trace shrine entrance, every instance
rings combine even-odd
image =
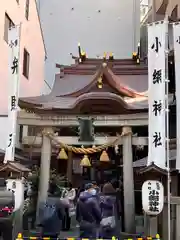
[[[39,154],[41,173],[40,178],[39,199],[39,203],[47,198],[47,191],[49,184],[49,170],[51,166],[66,174],[69,181],[73,182],[74,186],[77,188],[82,181],[96,181],[100,184],[114,179],[122,183],[124,191],[124,220],[125,230],[131,233],[135,232],[135,206],[134,189],[137,185],[134,176],[134,170],[146,166],[146,162],[141,165],[135,165],[136,161],[147,156],[148,134],[148,105],[146,92],[148,88],[148,83],[147,66],[143,63],[137,65],[136,61],[132,60],[100,59],[90,59],[86,58],[81,61],[77,58],[74,58],[76,64],[71,66],[57,66],[60,70],[60,74],[57,74],[52,92],[48,95],[31,98],[20,98],[19,103],[21,110],[18,116],[18,123],[23,126],[23,133],[22,144],[24,147],[24,151],[28,151],[30,145],[32,150],[32,162]],[[34,134],[29,137],[28,130],[29,128],[33,129]]]

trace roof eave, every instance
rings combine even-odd
[[[155,164],[154,163],[153,161],[152,164],[149,165],[142,168],[137,171],[139,174],[146,174],[146,173],[154,171],[163,175],[167,175],[167,170],[163,169],[159,167]]]
[[[37,107],[42,107],[42,104],[32,103],[31,103],[27,101],[25,101],[21,99],[19,99],[18,102],[18,106],[22,109],[27,109],[25,108],[32,109],[33,109]]]
[[[12,166],[10,162],[9,162],[4,165],[5,166],[0,167],[0,172],[4,171],[8,169],[19,173],[24,172],[30,172],[30,170],[24,170],[24,171],[14,166]]]

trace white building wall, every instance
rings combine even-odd
[[[35,0],[29,0],[29,17],[27,21],[25,14],[26,10],[26,1],[6,0],[1,0],[0,9],[0,52],[1,56],[0,61],[0,148],[4,150],[6,145],[7,138],[8,118],[7,120],[8,108],[8,96],[9,92],[8,85],[9,78],[8,77],[8,59],[9,49],[6,38],[4,40],[4,35],[5,29],[7,30],[5,23],[5,15],[7,14],[11,21],[16,25],[21,23],[20,50],[20,65],[19,69],[20,73],[20,97],[36,96],[41,94],[42,88],[44,84],[44,74],[45,50],[38,13],[37,9],[37,5]],[[23,74],[23,70],[24,48],[28,51],[30,57],[29,62],[29,75],[28,80]],[[17,126],[17,144],[18,142],[19,126]]]
[[[139,41],[140,11],[140,0],[124,0],[122,1],[116,0],[38,0],[39,11],[44,35],[47,52],[47,56],[45,72],[46,80],[51,86],[54,80],[55,68],[55,63],[67,64],[71,64],[72,60],[70,54],[78,55],[77,46],[80,41],[82,47],[87,53],[88,57],[95,57],[98,55],[102,56],[104,52],[113,52],[116,58],[130,58]]]
[[[7,125],[8,118],[7,115],[0,115],[0,127],[1,125],[0,132],[0,149],[5,150],[7,142],[7,136],[8,132]]]

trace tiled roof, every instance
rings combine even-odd
[[[68,74],[63,77],[65,78],[60,78],[60,74],[57,74],[55,77],[55,82],[52,90],[51,95],[56,96],[58,96],[70,94],[79,90],[83,88],[92,82],[93,75],[70,75]]]
[[[75,64],[71,66],[61,66],[61,74],[56,74],[53,88],[50,94],[41,96],[24,98],[20,98],[19,103],[20,108],[26,108],[44,110],[58,109],[61,110],[67,109],[71,109],[75,108],[77,104],[81,100],[88,99],[103,99],[105,100],[113,98],[113,99],[121,104],[126,109],[147,109],[147,95],[148,83],[147,66],[144,64],[136,65],[131,59],[123,60],[116,60],[109,62],[103,64],[102,59],[88,59],[82,64]],[[116,93],[114,92],[100,91],[95,92],[91,90],[96,83],[99,76],[105,76],[105,81],[109,84],[111,88],[116,89]],[[129,97],[135,100],[131,102],[124,97]]]
[[[143,158],[134,162],[133,163],[133,167],[135,168],[146,167],[147,165],[147,163],[148,157],[144,157],[146,158]],[[175,161],[176,159],[176,149],[171,149],[170,152],[170,156],[169,160],[171,161]]]
[[[17,162],[10,162],[10,161],[4,165],[0,167],[0,171],[5,171],[7,169],[11,169],[12,171],[23,172],[28,172],[32,171],[23,165]]]

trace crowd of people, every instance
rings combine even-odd
[[[120,207],[116,197],[116,190],[111,182],[106,183],[100,187],[96,183],[92,182],[86,184],[77,191],[71,186],[73,185],[69,183],[66,191],[60,199],[54,196],[53,190],[50,186],[48,200],[39,207],[39,219],[38,224],[41,228],[41,234],[44,237],[50,237],[57,238],[61,231],[68,231],[71,226],[71,218],[74,214],[78,223],[79,231],[79,237],[84,238],[103,238],[108,239],[113,237],[117,237],[120,233],[119,219],[120,213]]]

